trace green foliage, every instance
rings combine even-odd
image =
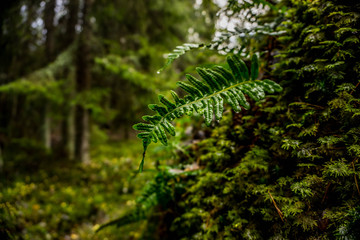
[[[28,75],[17,80],[0,86],[0,93],[11,95],[28,95],[32,98],[39,98],[49,100],[58,104],[64,101],[64,97],[61,91],[64,83],[64,81],[56,81],[58,75],[62,73],[73,61],[71,55],[74,50],[73,46],[67,49],[56,58],[54,62],[49,63],[48,65],[33,72]]]
[[[101,230],[110,226],[115,226],[120,227],[126,225],[146,219],[151,212],[151,209],[155,206],[160,204],[160,205],[165,207],[172,198],[172,192],[169,186],[168,182],[175,177],[167,171],[163,171],[158,173],[153,181],[149,182],[144,186],[142,191],[140,195],[136,200],[136,207],[129,211],[119,218],[113,220],[105,224],[100,226],[96,231],[97,232],[101,231]]]
[[[343,239],[357,239],[360,237],[360,233],[358,228],[356,227],[360,222],[360,207],[355,207],[357,208],[353,208],[349,209],[345,217],[346,220],[345,220],[344,224],[340,226],[337,230],[337,238],[342,240]]]
[[[235,0],[229,0],[227,4],[227,5],[226,9],[229,11],[231,10],[236,12],[237,13],[244,11],[244,12],[248,12],[246,17],[250,19],[252,17],[256,17],[256,14],[248,10],[252,8],[265,8],[265,6],[269,7],[272,9],[278,10],[278,7],[274,4],[270,2],[263,0],[254,0],[248,1],[241,3]]]
[[[9,235],[21,229],[25,239],[49,238],[41,219],[49,219],[50,238],[61,238],[61,233],[71,234],[79,221],[94,227],[87,231],[102,230],[93,237],[99,239],[125,237],[136,239],[350,239],[359,239],[360,169],[359,86],[360,72],[359,49],[360,4],[355,1],[303,0],[276,1],[250,0],[246,1],[230,1],[222,12],[228,17],[241,19],[239,15],[246,16],[253,25],[247,29],[243,26],[236,26],[233,31],[226,31],[208,45],[197,44],[180,46],[169,56],[168,64],[192,49],[210,48],[222,51],[238,51],[240,55],[228,57],[227,67],[197,68],[200,79],[186,74],[187,81],[178,83],[188,96],[172,92],[173,102],[167,96],[159,95],[160,104],[148,105],[157,114],[144,116],[144,122],[134,125],[143,141],[144,153],[139,170],[143,169],[145,153],[151,142],[159,141],[166,145],[169,135],[175,135],[178,143],[184,135],[193,139],[177,144],[172,144],[172,157],[163,153],[154,161],[157,172],[150,170],[143,174],[137,174],[131,167],[131,158],[106,158],[89,166],[90,176],[83,175],[83,167],[72,174],[82,177],[78,185],[87,186],[86,190],[70,187],[61,188],[60,182],[54,179],[49,188],[47,183],[28,181],[3,188],[0,197],[6,202],[0,205],[0,233]],[[96,59],[97,65],[122,80],[119,85],[126,83],[145,89],[154,87],[147,75],[128,59],[120,58],[117,52]],[[143,6],[133,6],[148,10],[149,16],[159,10],[161,4],[172,4],[168,2],[148,3],[142,0]],[[170,121],[195,112],[194,122],[184,127],[178,121],[175,127]],[[94,106],[102,96],[101,92],[92,97],[80,96],[90,109],[97,110]],[[144,46],[133,62],[144,61],[151,51]],[[263,61],[257,62],[257,55],[253,55],[251,61],[241,61],[238,56],[246,56],[259,51]],[[259,79],[279,79],[284,91],[278,95],[270,95],[282,88],[273,82]],[[135,202],[128,194],[144,186]],[[121,151],[127,154],[136,144],[128,143]],[[140,34],[153,28],[138,23]],[[201,115],[212,128],[202,128]],[[138,98],[137,94],[129,93],[123,99]],[[94,213],[101,216],[106,211],[106,217],[93,219]],[[153,36],[166,40],[161,31]],[[223,101],[232,107],[224,112]],[[159,166],[161,159],[171,166]],[[110,25],[98,16],[97,21],[104,21],[103,27]],[[125,175],[126,167],[135,173]],[[79,238],[84,239],[78,230],[74,232]],[[156,151],[163,152],[164,146],[159,146]],[[50,176],[67,176],[61,172]],[[50,198],[50,203],[37,200]],[[99,226],[109,218],[114,220]],[[117,230],[108,226],[122,226]],[[265,12],[252,11],[254,7]],[[178,11],[174,6],[168,11]],[[24,140],[20,145],[30,145]],[[203,0],[204,5],[213,1]],[[233,46],[227,45],[231,38]],[[129,27],[122,32],[132,31]],[[136,52],[138,47],[134,44],[133,48]],[[127,111],[120,111],[122,117]],[[133,228],[139,228],[136,234]],[[266,98],[264,92],[270,93]]]
[[[107,56],[100,58],[95,58],[95,63],[99,64],[99,65],[104,67],[105,69],[119,77],[120,77],[131,83],[137,87],[154,90],[155,88],[154,83],[154,79],[153,79],[147,74],[145,74],[141,72],[136,69],[130,64],[125,62],[120,56],[114,55],[107,55]]]
[[[329,177],[336,178],[348,176],[352,173],[349,166],[344,161],[344,159],[341,160],[343,161],[329,162],[325,165],[323,174],[325,177]]]
[[[160,69],[159,69],[157,73],[161,72],[173,62],[178,58],[190,51],[194,50],[205,49],[220,51],[225,53],[236,52],[243,55],[247,56],[248,55],[246,51],[244,52],[246,46],[252,45],[249,39],[255,39],[259,41],[265,37],[270,36],[276,36],[281,35],[285,33],[285,31],[276,31],[275,26],[268,24],[261,25],[257,26],[250,29],[246,28],[235,27],[235,29],[231,31],[230,30],[224,31],[219,31],[220,35],[215,37],[210,43],[202,43],[198,44],[194,43],[186,43],[182,45],[176,47],[171,53],[167,54],[166,61],[165,65]],[[231,48],[229,45],[230,39],[234,39],[234,38],[241,42],[240,47],[241,48],[237,48],[237,45]]]
[[[128,181],[134,170],[132,163],[137,152],[141,150],[138,145],[128,141],[124,144],[105,142],[93,149],[92,156],[92,162],[86,166],[68,161],[54,161],[48,158],[44,162],[45,167],[38,171],[31,172],[27,171],[26,176],[16,175],[7,176],[1,175],[0,188],[0,233],[1,239],[46,239],[67,238],[93,240],[111,239],[115,235],[127,236],[123,239],[131,239],[137,235],[131,231],[139,225],[121,229],[110,229],[95,235],[95,231],[105,219],[121,215],[134,206],[133,199],[134,194],[138,194],[142,186],[152,179],[153,174],[142,175],[132,181]],[[40,161],[38,158],[32,161]],[[51,167],[48,161],[52,161]]]
[[[210,130],[199,130],[206,136],[197,138],[188,147],[188,155],[177,158],[179,162],[196,164],[203,170],[191,178],[180,179],[186,191],[167,212],[174,213],[167,222],[158,222],[158,228],[167,229],[164,239],[359,239],[358,227],[360,195],[359,188],[359,113],[359,48],[355,45],[359,40],[358,32],[360,19],[358,13],[360,4],[321,0],[319,1],[283,1],[277,5],[278,9],[286,7],[281,24],[275,31],[286,32],[279,36],[274,36],[277,48],[264,48],[272,54],[277,55],[275,60],[268,56],[266,64],[274,64],[270,79],[282,79],[283,93],[279,96],[270,96],[267,101],[261,100],[245,112],[226,111],[217,126]],[[201,90],[194,84],[183,85],[197,97],[201,98]],[[247,72],[234,71],[228,61],[233,76],[257,75],[256,71]],[[165,112],[174,107],[171,103],[161,98]],[[273,19],[279,19],[277,14]]]
[[[223,112],[223,104],[224,100],[231,106],[234,111],[240,112],[242,107],[249,110],[250,105],[244,94],[248,95],[253,101],[258,101],[265,98],[265,92],[269,93],[280,92],[282,89],[280,85],[270,80],[257,80],[259,67],[257,56],[253,54],[251,68],[251,75],[250,75],[245,63],[235,55],[227,58],[227,62],[232,72],[232,74],[227,70],[219,66],[210,69],[202,68],[196,68],[197,72],[203,80],[199,80],[191,75],[186,76],[189,82],[178,82],[179,87],[188,93],[184,98],[180,98],[175,92],[171,92],[175,102],[172,102],[163,96],[159,94],[159,101],[164,105],[150,104],[149,108],[158,114],[151,116],[146,115],[142,118],[150,123],[139,123],[133,126],[135,130],[144,131],[137,135],[143,141],[144,151],[144,156],[140,166],[139,170],[141,173],[147,146],[152,142],[160,141],[163,145],[167,145],[167,137],[166,132],[173,136],[175,135],[175,131],[171,121],[185,114],[191,116],[194,110],[204,117],[206,125],[210,126],[214,114],[216,120],[220,120]]]
[[[219,19],[223,18],[235,20],[236,24],[229,29],[218,28],[214,38],[209,42],[205,43],[186,43],[175,48],[172,52],[167,55],[165,65],[157,72],[159,73],[169,66],[172,62],[186,53],[193,50],[204,49],[214,50],[223,53],[235,53],[240,54],[245,57],[254,50],[254,42],[260,42],[270,36],[278,36],[283,34],[287,31],[276,29],[280,23],[286,10],[284,6],[280,9],[277,5],[268,1],[260,0],[252,0],[241,2],[231,0],[227,2],[226,6],[221,9],[217,14]],[[265,15],[270,10],[269,9],[278,15],[276,20],[269,21]],[[238,44],[233,44],[235,39]],[[247,24],[251,26],[243,26]]]
[[[171,53],[167,54],[167,60],[164,66],[160,69],[159,69],[157,73],[159,73],[165,69],[167,67],[175,60],[189,51],[196,49],[207,47],[209,47],[203,44],[187,43],[186,43],[184,44],[176,47]]]

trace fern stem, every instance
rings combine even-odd
[[[151,141],[150,139],[144,139],[143,142],[143,155],[141,163],[140,163],[138,172],[141,173],[143,171],[143,167],[146,154],[146,152],[147,148]]]
[[[325,107],[313,104],[312,104],[305,102],[293,102],[295,103],[290,105],[294,105],[297,104],[301,105],[305,105],[315,107],[319,109],[324,109]]]
[[[327,197],[328,192],[331,185],[331,183],[328,183],[328,185],[326,187],[324,196],[321,202],[322,205],[325,201]]]

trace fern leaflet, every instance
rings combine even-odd
[[[250,75],[246,64],[237,55],[227,57],[227,62],[231,70],[231,72],[220,66],[216,66],[211,69],[205,68],[197,68],[196,70],[203,80],[200,80],[190,75],[186,75],[189,82],[178,82],[178,86],[188,93],[184,98],[180,98],[175,92],[171,92],[174,102],[169,100],[163,96],[159,94],[159,100],[163,105],[154,104],[150,104],[149,108],[158,114],[151,116],[147,115],[142,118],[148,123],[138,123],[133,126],[134,130],[143,131],[137,135],[143,142],[144,151],[142,160],[138,171],[142,173],[146,149],[150,143],[160,141],[163,145],[167,145],[168,138],[166,132],[171,135],[175,136],[175,129],[171,122],[185,114],[191,116],[194,111],[204,116],[206,125],[210,125],[213,120],[213,114],[216,120],[220,120],[223,112],[223,104],[224,100],[230,105],[235,112],[240,112],[242,107],[246,109],[250,109],[250,105],[245,95],[257,102],[265,97],[265,92],[272,94],[272,93],[282,91],[282,87],[276,83],[270,80],[257,80],[259,65],[257,55],[252,55],[251,71]]]

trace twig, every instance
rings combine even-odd
[[[324,196],[321,202],[321,204],[323,204],[326,198],[329,188],[331,184],[332,183],[328,183],[327,187],[326,188]]]
[[[325,107],[317,105],[312,104],[305,102],[294,102],[294,104],[295,106],[295,103],[301,105],[305,105],[314,107],[320,109],[324,109]]]
[[[357,180],[356,176],[356,172],[354,164],[354,161],[358,159],[354,159],[352,163],[353,168],[354,172],[354,177],[357,190],[359,195],[360,195],[360,192]]]
[[[270,192],[270,190],[268,190],[268,192],[273,203],[275,207],[278,214],[283,222],[284,222],[283,214],[279,208],[278,207],[275,201]]]
[[[360,80],[355,87],[351,92],[350,95],[352,95],[356,88],[359,86],[360,82]]]

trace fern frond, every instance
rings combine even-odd
[[[163,145],[167,145],[168,138],[166,132],[171,135],[175,135],[175,129],[171,123],[171,121],[185,114],[192,116],[194,110],[204,116],[205,122],[208,126],[212,123],[214,114],[217,121],[220,120],[222,116],[224,99],[234,111],[239,112],[244,108],[249,109],[250,105],[245,95],[257,102],[258,101],[265,98],[265,92],[272,94],[272,93],[282,91],[282,87],[276,83],[270,80],[257,80],[259,69],[258,59],[256,55],[252,56],[251,75],[243,60],[234,55],[227,58],[227,62],[230,68],[232,73],[221,67],[217,66],[211,69],[205,68],[195,68],[202,80],[200,80],[190,75],[185,75],[189,82],[178,82],[179,87],[189,94],[181,99],[175,92],[171,92],[174,102],[171,101],[160,94],[159,99],[163,106],[156,104],[150,104],[149,108],[157,113],[153,116],[144,116],[143,119],[149,123],[138,123],[133,126],[134,130],[143,131],[137,135],[143,141],[144,151],[143,157],[139,169],[140,173],[143,169],[143,165],[147,146],[152,142],[160,141]]]
[[[123,226],[146,219],[149,213],[154,206],[159,205],[165,206],[172,199],[171,190],[167,184],[168,180],[174,177],[170,175],[167,171],[159,172],[153,181],[148,182],[144,187],[140,196],[136,200],[136,207],[130,210],[122,216],[100,226],[96,231],[97,233],[101,230],[110,226],[115,226],[119,227]]]
[[[97,232],[101,231],[101,230],[110,226],[115,226],[119,227],[132,223],[137,222],[146,218],[147,217],[141,209],[135,209],[135,210],[121,217],[107,223],[100,226],[96,231]]]
[[[287,31],[278,31],[273,25],[269,24],[265,24],[260,26],[256,26],[250,29],[245,28],[241,27],[235,27],[234,31],[227,30],[223,32],[219,32],[221,35],[217,36],[208,43],[201,43],[197,44],[193,43],[186,43],[182,45],[176,47],[172,52],[167,54],[166,58],[166,62],[164,66],[160,69],[159,69],[157,73],[161,72],[173,62],[178,58],[190,51],[200,49],[204,49],[220,51],[229,53],[237,49],[237,52],[241,53],[245,48],[244,46],[248,45],[248,41],[255,39],[259,39],[265,36],[277,36],[282,35]],[[229,42],[231,38],[235,38],[243,42],[240,48],[236,47],[235,49],[228,46]],[[248,12],[251,13],[251,11]]]
[[[167,61],[165,65],[160,69],[158,71],[159,74],[162,71],[175,60],[186,53],[187,52],[194,49],[198,49],[206,46],[204,45],[206,44],[185,43],[185,44],[175,47],[175,48],[172,52],[167,54]]]

